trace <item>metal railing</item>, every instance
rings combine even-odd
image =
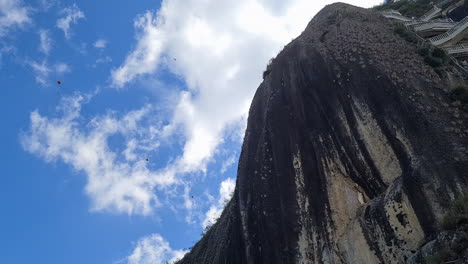
[[[458,63],[458,62],[453,56],[449,56],[449,57],[451,61],[454,66],[459,72],[463,76],[464,80],[467,80],[468,78],[468,70],[464,67]]]
[[[437,46],[447,42],[448,41],[452,39],[465,30],[468,26],[468,16],[467,16],[459,22],[453,27],[448,31],[442,34],[429,39],[429,40],[433,45]]]
[[[406,17],[402,15],[398,11],[392,10],[388,10],[380,13],[387,18],[391,18],[396,19],[402,21],[413,21],[413,19]]]
[[[442,9],[436,6],[435,5],[432,9],[427,12],[422,16],[419,19],[419,20],[424,21],[428,21],[432,18],[436,16],[438,14],[442,12]]]
[[[440,21],[428,21],[430,22],[421,23],[413,26],[413,28],[416,32],[421,31],[430,30],[432,29],[449,30],[454,27],[457,23],[456,22]]]
[[[442,23],[454,23],[454,25],[457,23],[452,20],[453,19],[447,18],[439,18],[441,19],[436,19],[429,21],[424,21],[416,20],[405,22],[404,23],[405,25],[413,28],[415,27],[429,23],[435,23],[433,22]]]
[[[434,19],[429,22],[449,22],[458,23],[454,21],[450,18],[437,18],[439,19]]]
[[[450,46],[443,49],[450,55],[455,54],[465,53],[468,52],[468,44],[460,44],[458,45]]]
[[[403,22],[405,26],[410,27],[412,27],[426,23],[428,22],[424,22],[417,20],[413,20],[411,21],[407,21]]]
[[[448,5],[452,4],[454,2],[459,0],[445,0],[443,1],[437,5],[435,5],[439,8],[443,8]]]

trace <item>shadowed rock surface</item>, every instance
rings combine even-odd
[[[450,204],[466,190],[468,179],[468,141],[467,114],[454,105],[447,94],[447,84],[416,54],[416,49],[394,34],[392,27],[385,19],[375,12],[343,4],[333,4],[323,9],[310,23],[302,34],[285,47],[269,66],[263,82],[259,87],[252,103],[238,169],[236,192],[217,222],[179,263],[402,263],[440,232],[440,222]]]

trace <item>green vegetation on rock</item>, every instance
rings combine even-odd
[[[429,64],[432,67],[437,68],[435,67],[440,67],[445,65],[449,63],[449,58],[447,54],[443,49],[436,47],[431,46],[429,54],[425,55],[424,58],[425,58],[425,62]],[[431,44],[426,44],[429,45]]]
[[[461,102],[464,106],[465,110],[468,110],[468,87],[464,85],[459,85],[452,90],[451,95],[452,100],[456,100]]]
[[[396,23],[394,27],[394,32],[398,35],[404,39],[408,42],[413,44],[417,44],[423,41],[422,39],[418,38],[418,36],[412,31],[407,28],[402,24],[400,23]]]
[[[432,255],[425,258],[425,261],[430,264],[447,263],[453,261],[457,261],[462,254],[468,247],[468,193],[466,193],[454,201],[449,211],[442,221],[442,225],[443,231],[457,232],[455,237],[453,241],[450,241],[450,245],[446,245],[441,249],[437,252]]]
[[[427,264],[440,264],[444,263],[448,261],[453,261],[457,259],[458,255],[458,254],[451,249],[449,248],[444,248],[444,249],[440,251],[433,255],[427,257],[425,261],[426,261]]]
[[[462,228],[464,231],[468,231],[468,194],[466,194],[459,198],[454,202],[452,207],[449,212],[444,218],[442,223],[442,227],[446,230],[456,230]],[[467,87],[461,86],[460,87],[455,89],[455,90],[459,89],[463,89],[468,93]]]
[[[434,46],[422,39],[417,36],[414,32],[410,30],[400,23],[396,23],[394,26],[394,32],[406,41],[413,45],[417,47],[417,53],[424,58],[424,61],[429,65],[434,68],[442,67],[448,64],[450,60],[446,52],[442,49]]]

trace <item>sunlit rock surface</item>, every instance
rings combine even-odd
[[[218,221],[179,263],[403,263],[425,243],[436,237],[440,230],[440,222],[451,202],[466,190],[468,177],[468,141],[467,114],[452,104],[447,94],[447,84],[416,54],[416,49],[395,35],[389,22],[375,12],[341,4],[326,6],[310,23],[303,34],[286,46],[269,67],[252,103],[238,169],[237,186],[233,197]]]

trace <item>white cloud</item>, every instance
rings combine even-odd
[[[109,56],[104,56],[106,57],[99,58],[96,60],[96,64],[105,63],[107,63],[112,62],[112,58]]]
[[[135,20],[134,25],[137,31],[137,37],[139,40],[136,48],[126,59],[124,65],[112,73],[112,77],[114,84],[121,87],[130,80],[141,74],[148,73],[154,71],[159,61],[159,57],[163,47],[163,43],[161,43],[164,38],[161,31],[157,29],[157,20],[152,12],[148,12],[144,15],[139,17]]]
[[[235,180],[231,178],[228,178],[222,182],[219,189],[219,199],[216,204],[212,205],[205,215],[205,218],[202,224],[203,228],[205,228],[215,223],[221,214],[226,204],[231,198],[233,194],[235,187]]]
[[[45,87],[51,84],[52,82],[53,81],[49,79],[51,73],[60,74],[71,72],[70,68],[67,64],[63,63],[57,63],[53,65],[49,65],[46,60],[41,61],[43,62],[32,61],[28,61],[28,65],[32,68],[35,78],[36,82]]]
[[[127,257],[127,264],[158,264],[173,263],[178,260],[182,258],[187,252],[182,250],[173,250],[165,239],[158,234],[153,234],[142,238],[138,241],[136,246],[131,255]]]
[[[16,48],[12,46],[6,45],[4,46],[0,46],[0,70],[1,70],[3,66],[2,63],[2,58],[4,54],[8,54],[11,55],[16,53]]]
[[[34,73],[36,82],[43,86],[46,86],[48,82],[48,78],[51,71],[51,70],[48,65],[47,65],[45,60],[40,63],[33,61],[29,62],[30,67],[32,68]]]
[[[97,59],[96,59],[95,63],[94,63],[90,65],[92,68],[96,68],[99,64],[104,64],[112,62],[112,58],[109,56],[103,56],[105,57],[100,57]]]
[[[62,30],[64,32],[65,38],[69,39],[71,35],[70,29],[70,25],[73,24],[77,24],[80,19],[85,19],[85,17],[84,13],[80,10],[76,4],[73,4],[71,7],[65,8],[60,12],[63,16],[64,17],[58,19],[56,23],[56,26]]]
[[[225,180],[221,183],[221,184],[219,192],[220,194],[220,198],[219,202],[221,203],[225,203],[226,201],[230,200],[233,194],[235,187],[235,180],[229,178]]]
[[[59,63],[55,65],[55,71],[58,73],[62,73],[71,72],[71,70],[69,66],[67,64],[63,63]]]
[[[39,0],[39,4],[42,10],[46,11],[56,4],[56,1],[58,0]]]
[[[107,41],[103,39],[99,39],[94,43],[94,47],[96,48],[100,48],[101,49],[106,47],[107,43]]]
[[[21,0],[0,0],[0,37],[4,36],[9,30],[15,27],[21,27],[26,24],[31,22],[31,18],[29,16],[30,8],[22,5],[23,4]]]
[[[262,79],[262,73],[269,59],[274,56],[293,38],[299,35],[316,12],[331,1],[289,0],[282,1],[274,0],[241,0],[237,1],[223,0],[164,0],[158,13],[149,11],[137,17],[135,24],[137,42],[134,49],[129,53],[122,65],[112,71],[111,76],[114,86],[122,87],[133,80],[148,75],[155,74],[159,68],[166,67],[185,81],[189,89],[181,91],[168,133],[181,128],[186,139],[182,155],[177,161],[176,171],[181,173],[200,170],[206,171],[207,162],[210,162],[217,147],[225,141],[225,133],[228,127],[240,130],[245,127],[245,122],[251,100],[256,89]],[[378,4],[381,0],[349,0],[345,2],[368,7]]]
[[[160,128],[148,121],[152,109],[150,105],[141,109],[129,112],[122,116],[112,112],[105,115],[95,117],[85,122],[80,113],[82,103],[89,100],[89,96],[77,95],[72,97],[64,98],[57,109],[60,115],[55,118],[44,117],[37,110],[31,113],[29,130],[20,137],[23,148],[49,162],[61,161],[72,166],[75,170],[85,172],[87,179],[85,190],[92,202],[92,211],[108,211],[120,213],[148,215],[160,204],[154,191],[155,187],[163,187],[175,184],[176,180],[172,174],[168,175],[165,171],[155,172],[148,168],[147,154],[158,147],[159,143],[156,139]],[[113,137],[118,138],[121,143],[121,149],[113,145],[112,150],[109,141]]]
[[[222,175],[223,174],[224,174],[230,166],[234,164],[236,161],[236,159],[234,155],[230,156],[227,160],[223,161],[222,166],[220,171]]]
[[[42,29],[40,30],[39,31],[39,36],[40,40],[39,51],[45,54],[46,55],[48,55],[51,49],[52,45],[52,41],[49,35],[49,31],[47,30]]]

